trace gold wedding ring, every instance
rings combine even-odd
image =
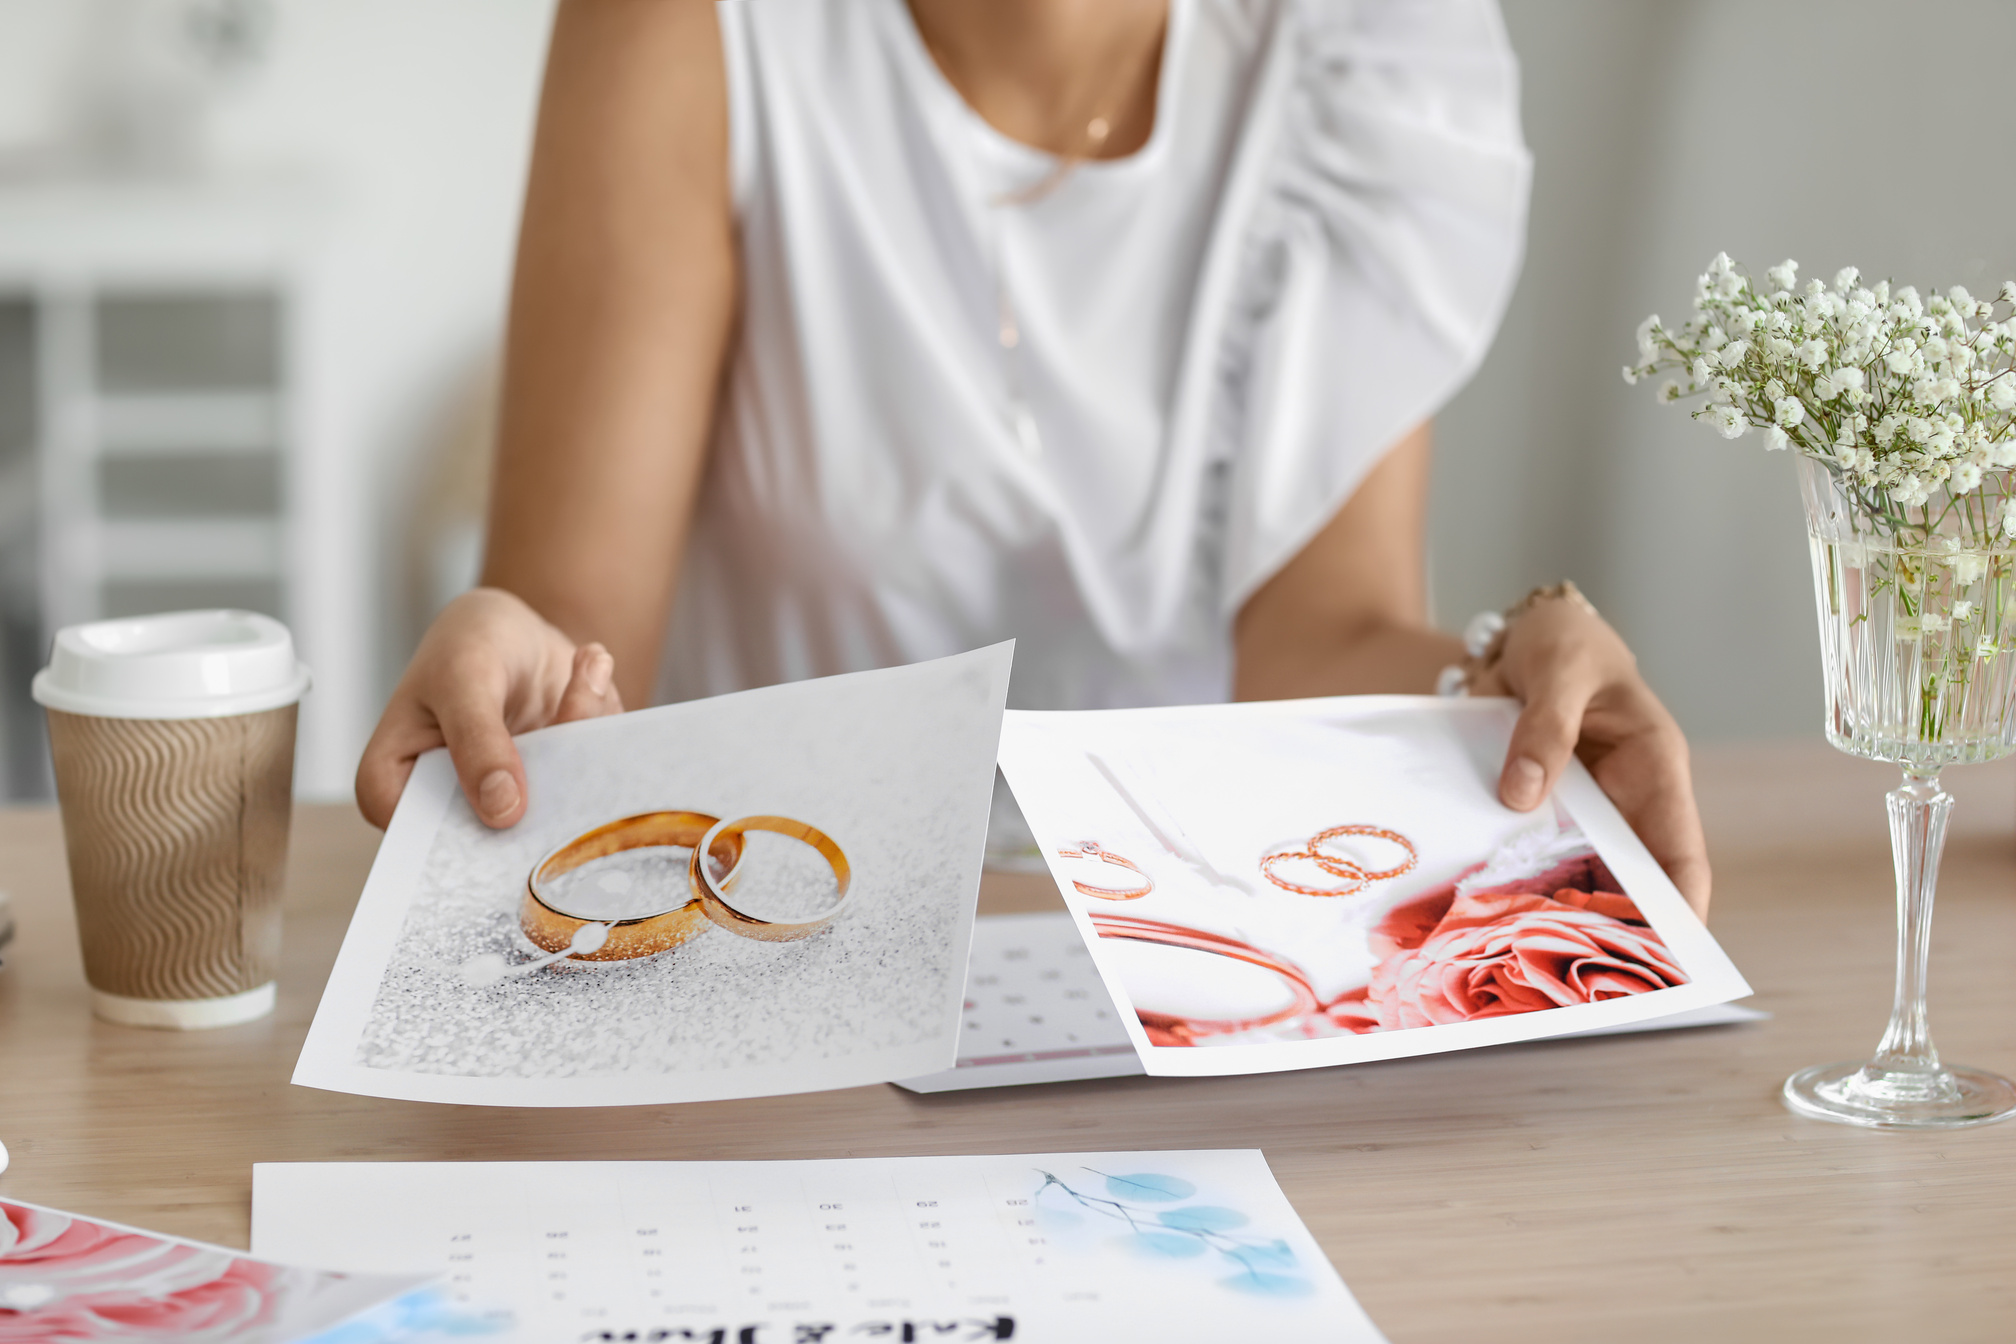
[[[718,817],[690,811],[661,811],[630,816],[591,830],[549,852],[531,869],[519,910],[520,928],[532,943],[548,952],[566,952],[576,931],[589,924],[608,925],[607,941],[596,951],[572,953],[572,960],[603,962],[645,957],[677,947],[709,926],[700,897],[701,881],[693,875],[719,865],[721,888],[732,888],[743,848],[740,831],[715,835],[722,828]],[[648,915],[618,920],[594,919],[573,914],[552,904],[547,883],[594,860],[622,851],[650,847],[678,847],[692,850],[685,889],[669,895],[666,908]],[[703,850],[714,862],[701,864]]]
[[[804,823],[782,816],[756,815],[729,822],[717,822],[708,830],[701,846],[695,848],[689,867],[690,885],[707,920],[739,936],[762,941],[790,941],[805,938],[827,926],[839,914],[851,882],[851,869],[843,849],[824,833]],[[787,836],[813,847],[828,863],[838,884],[834,909],[825,915],[807,922],[785,923],[761,919],[735,908],[727,899],[727,890],[733,886],[733,872],[718,880],[699,859],[702,849],[714,854],[718,845],[732,842],[739,861],[747,831],[763,831]]]

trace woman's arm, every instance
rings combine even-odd
[[[1399,441],[1321,532],[1244,604],[1235,623],[1235,697],[1247,699],[1433,690],[1438,669],[1462,658],[1461,642],[1427,625],[1424,559],[1431,433],[1425,423]],[[1529,811],[1545,799],[1572,754],[1579,755],[1689,901],[1705,916],[1711,876],[1691,786],[1687,744],[1677,725],[1637,672],[1635,658],[1606,622],[1568,601],[1540,602],[1511,624],[1501,659],[1471,688],[1479,694],[1511,694],[1524,702],[1498,786],[1506,805]]]
[[[360,764],[357,795],[367,819],[385,823],[419,752],[447,744],[472,805],[491,825],[513,824],[525,809],[525,777],[510,734],[647,701],[705,454],[737,301],[738,277],[729,178],[725,68],[713,0],[563,0],[555,18],[534,146],[514,282],[483,589],[459,599],[436,622],[401,682]]]

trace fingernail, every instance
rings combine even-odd
[[[1541,799],[1545,781],[1545,771],[1539,763],[1528,757],[1520,757],[1510,763],[1503,778],[1502,791],[1505,802],[1514,809],[1525,810],[1536,805]]]
[[[598,697],[605,696],[609,691],[613,676],[613,656],[604,650],[592,658],[586,671],[587,683],[590,690]]]
[[[500,768],[487,775],[479,786],[478,797],[479,808],[486,817],[496,819],[505,816],[517,805],[520,796],[516,780],[509,771]]]

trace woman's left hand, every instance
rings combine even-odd
[[[1547,798],[1572,754],[1578,755],[1697,913],[1706,917],[1711,885],[1710,864],[1692,789],[1687,742],[1674,719],[1640,676],[1634,658],[1618,634],[1587,605],[1564,597],[1538,601],[1509,624],[1499,660],[1471,677],[1470,692],[1477,695],[1514,695],[1522,704],[1498,787],[1502,802],[1519,811],[1530,811]]]

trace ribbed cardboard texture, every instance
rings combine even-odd
[[[275,979],[280,941],[280,894],[288,837],[297,707],[291,705],[258,713],[207,719],[155,720],[108,718],[47,711],[50,737],[86,977],[97,990],[133,999],[182,1000],[222,997],[253,989]]]

